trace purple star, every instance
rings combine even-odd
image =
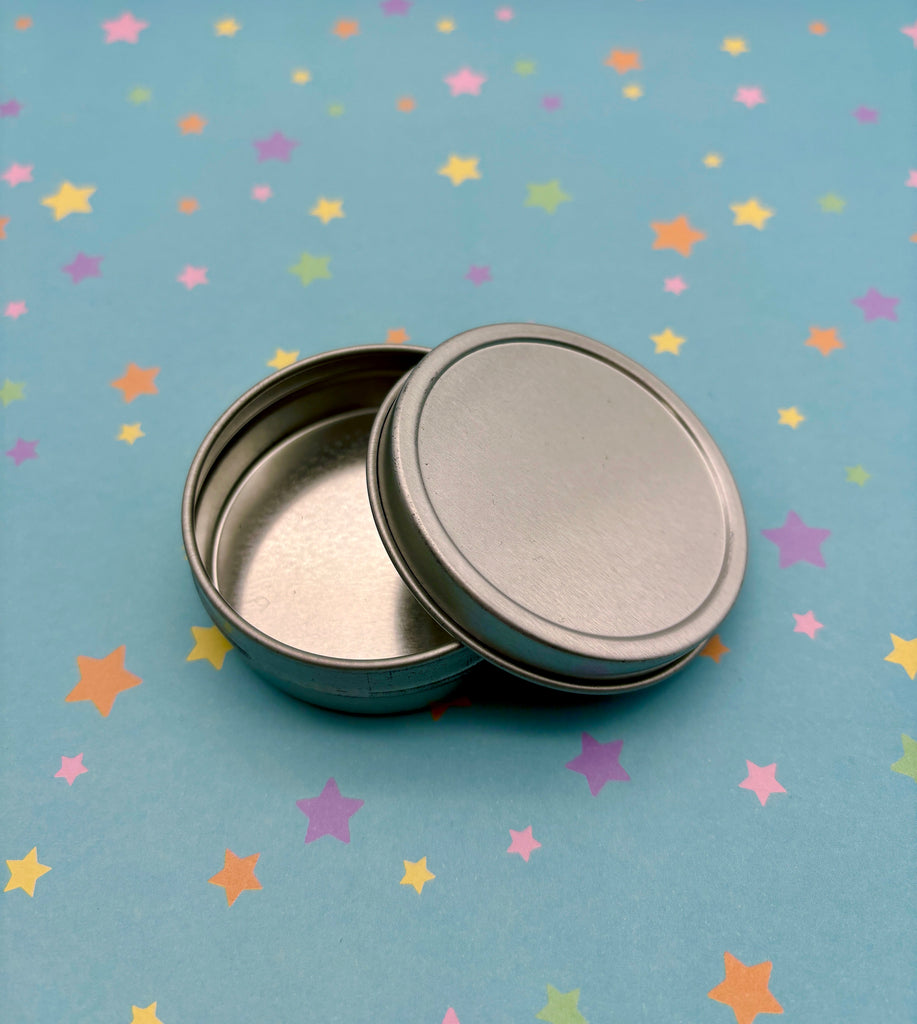
[[[549,110],[558,110],[562,105],[562,98],[557,95],[547,95],[542,98],[541,104],[544,109]]]
[[[5,452],[7,456],[13,459],[17,467],[23,462],[30,459],[35,459],[38,457],[35,449],[39,441],[26,441],[19,437],[13,447]]]
[[[465,277],[477,286],[481,284],[492,280],[489,266],[481,266],[471,265]]]
[[[269,138],[261,140],[254,140],[253,144],[258,150],[258,161],[262,162],[271,159],[288,162],[293,148],[299,145],[298,141],[285,137],[280,131],[275,131]]]
[[[878,123],[879,111],[876,109],[860,106],[853,112],[853,116],[861,123]]]
[[[861,309],[867,322],[879,318],[897,321],[896,307],[900,299],[895,297],[884,296],[874,288],[869,288],[865,295],[851,301]]]
[[[89,256],[80,251],[69,265],[62,266],[62,270],[70,275],[75,285],[88,277],[102,277],[99,266],[103,256]]]
[[[581,737],[582,749],[581,754],[566,764],[567,768],[586,776],[591,794],[595,797],[609,780],[627,781],[631,778],[619,762],[623,741],[619,740],[603,743],[596,741],[590,734],[583,732]]]
[[[819,567],[825,567],[825,563],[819,547],[830,535],[831,531],[825,529],[808,527],[794,511],[789,511],[782,527],[762,530],[762,534],[779,547],[779,568],[786,568],[800,561],[804,561]]]
[[[17,117],[22,109],[22,104],[15,99],[10,100],[0,104],[0,117]]]
[[[385,16],[400,15],[407,15],[412,4],[409,0],[382,0],[380,6]]]
[[[310,843],[325,835],[331,835],[346,843],[350,843],[349,820],[363,805],[364,800],[342,797],[334,778],[329,778],[319,797],[297,800],[295,805],[310,819],[304,843]]]

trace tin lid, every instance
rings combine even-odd
[[[594,693],[630,689],[656,681],[690,658],[717,627],[737,597],[745,569],[747,540],[742,503],[724,457],[697,418],[673,392],[639,364],[595,340],[555,327],[518,323],[485,326],[459,334],[431,351],[387,398],[374,423],[367,456],[370,502],[383,544],[414,596],[449,633],[499,666],[525,678],[556,688]]]

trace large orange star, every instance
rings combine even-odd
[[[343,39],[357,35],[359,32],[359,22],[354,19],[340,19],[335,24],[332,30],[333,33]]]
[[[813,326],[810,329],[810,334],[804,344],[818,349],[822,355],[827,357],[832,350],[844,348],[844,343],[837,337],[837,328],[823,329]]]
[[[609,55],[604,61],[605,65],[613,67],[616,72],[620,75],[624,74],[632,70],[641,70],[641,64],[639,51],[633,50],[627,50],[613,49]]]
[[[182,134],[201,134],[207,123],[206,119],[195,113],[193,113],[179,120],[178,124]]]
[[[131,361],[122,377],[111,382],[111,386],[122,390],[125,402],[129,403],[142,394],[158,394],[158,389],[154,382],[155,377],[159,371],[157,367],[142,369]]]
[[[769,979],[773,964],[769,960],[756,965],[747,966],[729,953],[724,952],[725,979],[708,993],[709,998],[731,1006],[733,1010],[738,1024],[750,1024],[758,1013],[783,1014],[783,1008],[769,990]]]
[[[656,234],[656,238],[653,244],[653,250],[673,249],[685,257],[689,257],[694,244],[706,238],[706,233],[693,228],[690,224],[686,215],[681,215],[671,222],[651,222],[651,227]]]
[[[80,680],[65,698],[67,702],[92,701],[104,718],[108,716],[118,694],[141,683],[142,679],[124,668],[125,644],[121,646],[102,659],[85,656],[77,656],[77,662],[80,673]]]
[[[262,885],[255,875],[254,868],[261,854],[255,854],[245,857],[238,857],[230,850],[226,848],[224,860],[224,867],[215,875],[208,880],[212,884],[224,887],[228,907],[232,906],[243,890],[260,890]]]
[[[718,634],[714,634],[706,643],[699,653],[702,656],[708,657],[718,664],[723,654],[727,653],[731,650],[723,644]]]

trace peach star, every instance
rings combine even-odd
[[[731,650],[721,642],[719,634],[714,634],[706,643],[699,653],[701,656],[709,658],[718,664],[723,655]]]
[[[188,215],[192,214],[199,209],[199,203],[194,197],[184,197],[178,201],[178,208],[179,212]]]
[[[392,328],[387,331],[386,340],[387,343],[398,344],[411,340],[407,332],[404,328],[400,327],[398,328]]]
[[[813,21],[808,25],[809,32],[814,35],[820,36],[825,35],[828,31],[828,25],[822,21]]]
[[[343,40],[354,36],[359,33],[359,22],[354,19],[339,19],[335,24],[331,32]]]
[[[607,66],[611,66],[620,76],[632,70],[639,70],[642,68],[639,51],[633,50],[627,50],[613,49],[603,63]]]
[[[225,891],[227,906],[232,906],[242,891],[249,890],[259,890],[263,888],[255,873],[255,866],[260,856],[259,853],[240,858],[227,848],[224,857],[224,867],[207,881],[212,884],[223,887]]]
[[[730,953],[724,952],[725,979],[708,993],[708,997],[730,1006],[733,1010],[738,1024],[750,1024],[759,1013],[782,1014],[783,1008],[769,990],[769,980],[773,964],[767,961],[754,965],[745,965]]]
[[[105,718],[109,715],[117,696],[126,690],[140,685],[142,681],[140,677],[126,670],[124,663],[126,645],[121,645],[104,658],[98,659],[87,656],[77,656],[77,662],[80,673],[80,678],[77,684],[65,697],[66,702],[91,701]]]
[[[142,369],[131,361],[122,377],[111,382],[111,386],[120,389],[123,394],[125,402],[129,403],[142,394],[158,394],[158,388],[153,381],[160,369],[156,367]]]
[[[681,215],[670,222],[651,222],[651,228],[657,234],[652,246],[654,250],[672,249],[687,258],[691,255],[693,245],[707,237],[705,232],[700,231],[692,227],[686,215]]]
[[[805,340],[804,345],[815,348],[826,358],[833,350],[845,348],[844,344],[839,338],[837,334],[837,328],[823,329],[813,326],[810,329],[809,337]]]
[[[192,134],[202,134],[203,130],[207,123],[206,119],[193,112],[177,122],[183,135]]]
[[[401,112],[410,112],[414,110],[416,105],[415,100],[409,96],[402,96],[404,97],[399,97],[396,103],[396,109]]]

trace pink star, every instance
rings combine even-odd
[[[749,109],[766,102],[762,89],[758,87],[743,87],[738,88],[734,96],[735,101],[743,104]]]
[[[465,277],[477,286],[492,280],[489,266],[483,266],[471,265]]]
[[[917,20],[913,25],[905,26],[900,29],[902,33],[911,37],[913,41],[915,48],[917,48]]]
[[[5,451],[5,455],[13,459],[15,466],[19,466],[25,461],[38,458],[37,452],[35,451],[38,441],[27,441],[19,437],[11,450]]]
[[[804,633],[814,640],[817,629],[823,628],[823,624],[819,622],[815,619],[814,613],[811,610],[803,615],[795,613],[792,613],[796,623],[793,631],[799,633]]]
[[[3,173],[2,178],[12,187],[24,182],[29,182],[33,181],[32,175],[33,165],[21,165],[14,163]]]
[[[463,94],[480,95],[481,86],[486,80],[486,76],[475,72],[465,67],[442,80],[450,87],[451,96],[455,97]]]
[[[746,760],[748,775],[738,786],[754,791],[763,807],[769,797],[772,793],[783,793],[787,792],[775,779],[776,763],[765,766],[759,766],[750,761]]]
[[[186,265],[182,273],[177,277],[177,281],[184,284],[188,290],[192,290],[195,286],[208,284],[206,267],[195,267],[190,265]]]
[[[28,312],[25,301],[21,300],[11,301],[7,304],[4,312],[4,316],[16,319]]]
[[[689,287],[680,276],[670,278],[666,278],[664,284],[664,291],[678,295]]]
[[[272,197],[272,191],[270,185],[254,185],[251,191],[252,198],[258,201],[263,202]]]
[[[442,1024],[461,1024],[455,1010],[451,1007],[449,1007],[446,1012],[443,1019]]]
[[[496,19],[505,22],[513,19],[514,15],[512,8],[508,7],[501,7],[496,9],[495,14]]]
[[[541,101],[541,106],[547,110],[555,110],[561,108],[562,104],[562,98],[557,95],[545,95]]]
[[[909,175],[908,179],[905,184],[908,187],[912,187],[917,188],[917,170],[911,169],[909,171]]]
[[[56,778],[66,778],[68,786],[72,786],[75,778],[84,773],[88,773],[88,769],[82,764],[83,753],[80,753],[74,757],[61,756],[61,766],[54,776]]]
[[[510,847],[505,851],[508,853],[516,853],[520,855],[524,861],[528,862],[530,855],[533,850],[541,847],[541,844],[533,838],[532,831],[532,826],[528,826],[524,830],[520,831],[509,829],[512,839]]]
[[[118,18],[102,23],[102,26],[106,33],[105,43],[108,44],[119,41],[135,44],[138,42],[139,32],[148,27],[148,23],[138,20],[129,12],[125,12]]]

